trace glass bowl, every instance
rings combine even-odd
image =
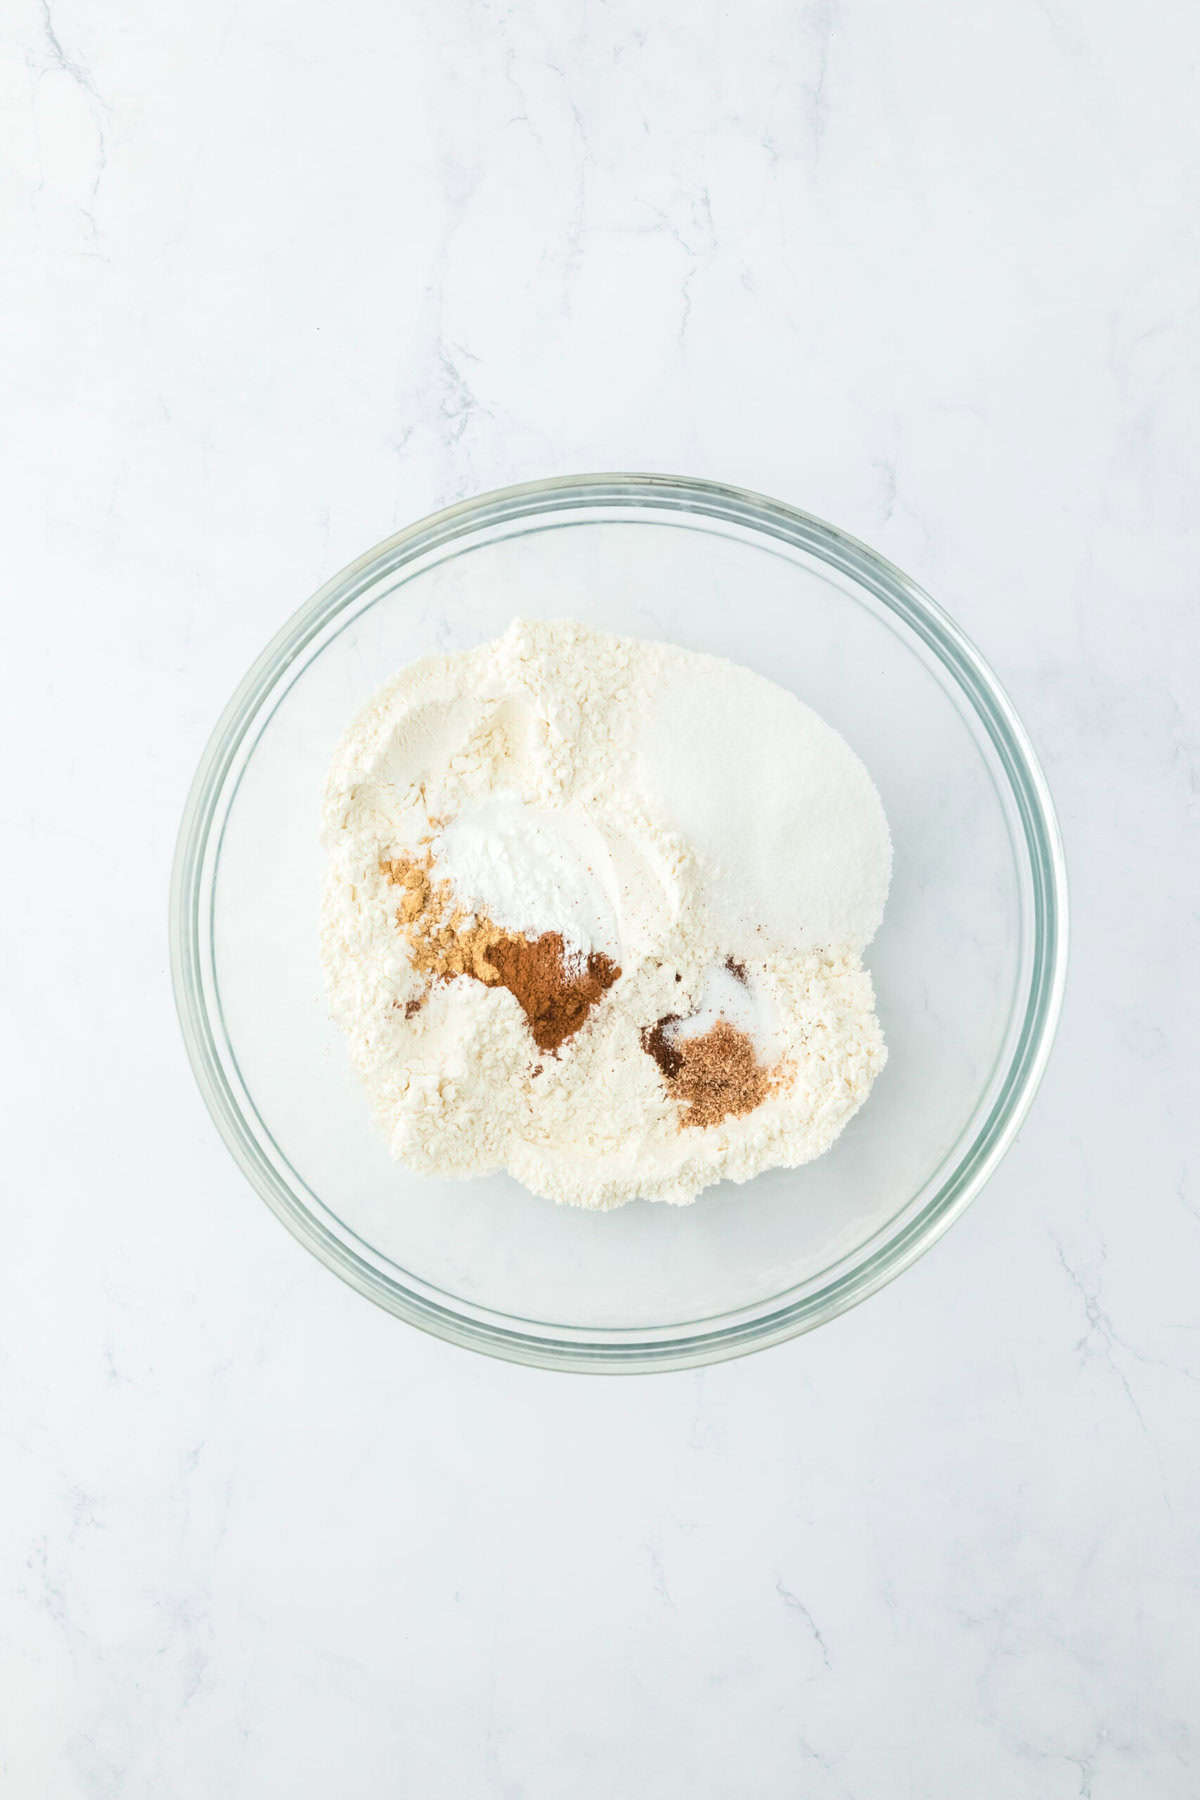
[[[900,572],[856,540],[782,503],[705,481],[619,474],[543,481],[460,503],[395,535],[340,573],[295,614],[246,675],[211,736],[186,805],[172,877],[171,960],[182,1033],[207,1107],[249,1181],[301,1242],[352,1286],[402,1319],[462,1345],[526,1363],[573,1370],[639,1371],[701,1364],[758,1349],[823,1323],[882,1286],[928,1248],[979,1191],[1013,1139],[1041,1078],[1060,1007],[1066,956],[1066,877],[1052,801],[1024,730],[991,672],[945,613]],[[516,614],[557,617],[731,657],[791,689],[835,726],[862,757],[881,791],[896,848],[893,886],[881,932],[867,954],[891,1055],[867,1104],[827,1155],[807,1167],[711,1188],[685,1209],[639,1202],[604,1215],[553,1206],[501,1174],[464,1182],[414,1176],[389,1159],[325,1004],[318,954],[319,800],[327,763],[346,723],[377,687],[410,659],[495,638]]]

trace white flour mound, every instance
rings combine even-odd
[[[638,1196],[682,1205],[720,1178],[744,1181],[772,1166],[796,1167],[824,1152],[863,1102],[887,1056],[860,954],[880,923],[892,858],[881,802],[864,768],[838,735],[784,689],[726,661],[556,622],[515,621],[502,638],[468,652],[420,660],[386,686],[354,722],[335,755],[326,786],[322,830],[328,853],[321,945],[331,1007],[393,1153],[413,1170],[468,1176],[504,1168],[535,1193],[578,1206],[610,1209]],[[382,862],[427,849],[462,907],[527,938],[557,930],[570,948],[610,955],[622,974],[555,1053],[538,1052],[518,1000],[505,988],[466,978],[431,982],[414,971]],[[704,1127],[687,1126],[641,1033],[668,1014],[681,1016],[680,1039],[704,1033],[721,1017],[746,1033],[779,1078],[754,1110]]]

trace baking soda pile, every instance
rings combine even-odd
[[[879,925],[890,877],[891,848],[881,804],[867,772],[842,739],[790,693],[721,659],[587,630],[573,623],[516,621],[501,639],[468,652],[416,662],[373,699],[339,746],[327,783],[322,827],[329,856],[321,948],[331,1004],[393,1154],[414,1170],[467,1176],[504,1168],[535,1193],[580,1206],[609,1209],[637,1196],[683,1204],[720,1178],[743,1181],[771,1166],[798,1166],[825,1151],[866,1097],[886,1054],[861,953]]]

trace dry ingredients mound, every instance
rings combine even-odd
[[[682,1204],[722,1177],[741,1182],[772,1166],[798,1167],[826,1150],[864,1100],[887,1055],[861,953],[878,928],[890,879],[891,847],[881,802],[866,770],[841,737],[791,694],[741,666],[682,649],[594,632],[569,621],[516,621],[498,641],[412,664],[373,699],[339,745],[326,785],[322,826],[329,861],[323,902],[322,953],[331,1007],[394,1155],[416,1171],[468,1176],[505,1168],[536,1194],[588,1208],[612,1208],[638,1196]]]

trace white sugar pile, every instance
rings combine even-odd
[[[638,775],[652,806],[690,843],[707,865],[714,920],[730,949],[738,955],[809,948],[863,948],[873,939],[882,917],[892,869],[890,840],[880,798],[863,764],[834,730],[792,694],[746,669],[715,658],[672,652],[667,657],[638,741]]]

